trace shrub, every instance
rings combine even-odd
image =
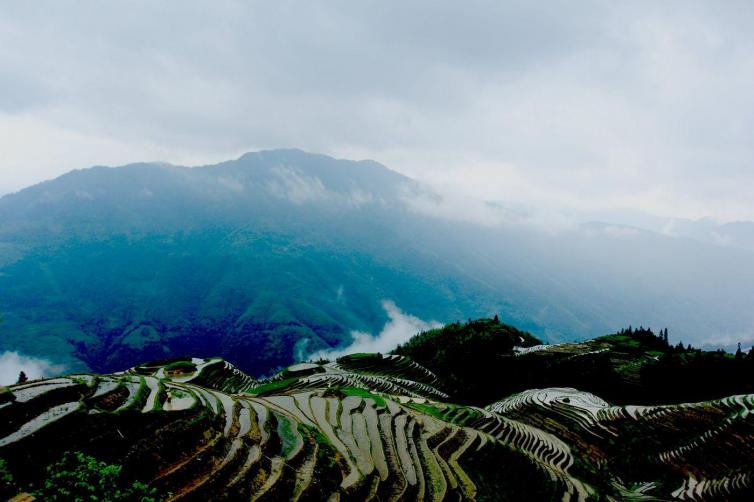
[[[122,466],[104,462],[80,452],[68,453],[64,454],[61,460],[47,467],[47,475],[43,488],[36,492],[35,496],[43,500],[54,501],[69,501],[73,500],[82,502],[131,501],[152,502],[157,500],[155,490],[140,482],[130,482],[122,475]]]
[[[0,457],[0,498],[5,499],[10,499],[11,496],[15,495],[16,487],[13,476],[9,470],[8,470],[6,461]]]

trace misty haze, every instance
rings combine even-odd
[[[754,487],[754,159],[754,5],[744,2],[583,2],[173,2],[10,2],[0,5],[0,499],[19,500],[748,500]]]

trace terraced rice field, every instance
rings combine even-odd
[[[32,478],[43,476],[43,466],[66,450],[93,451],[136,471],[169,500],[247,499],[256,500],[468,500],[490,498],[579,500],[630,499],[727,500],[746,497],[751,491],[754,466],[754,396],[744,395],[703,403],[650,407],[616,407],[591,394],[567,388],[534,389],[481,408],[448,404],[439,377],[404,357],[359,357],[331,363],[298,365],[261,384],[220,359],[193,359],[195,371],[170,377],[163,366],[141,366],[112,376],[78,375],[35,382],[9,388],[16,399],[0,409],[0,456]]]

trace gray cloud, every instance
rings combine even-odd
[[[21,371],[23,371],[30,380],[53,376],[61,374],[66,368],[61,365],[55,365],[46,360],[27,356],[11,351],[7,351],[0,354],[0,385],[9,385],[16,382]]]
[[[594,212],[636,208],[665,216],[747,218],[754,212],[748,188],[754,184],[754,94],[754,37],[750,35],[754,6],[749,2],[543,2],[278,2],[49,2],[5,3],[0,12],[0,190],[11,190],[80,166],[154,159],[193,164],[225,159],[249,149],[291,146],[348,157],[371,157],[434,186],[443,193],[520,206]]]

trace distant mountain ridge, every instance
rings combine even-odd
[[[80,170],[0,198],[0,316],[0,348],[65,364],[71,370],[111,371],[146,360],[186,354],[202,357],[220,355],[245,369],[265,374],[309,353],[350,345],[353,331],[378,334],[389,319],[381,304],[388,299],[409,315],[442,323],[497,314],[548,342],[583,339],[611,332],[631,323],[668,327],[686,342],[719,339],[731,344],[750,336],[754,322],[750,284],[754,283],[753,253],[645,232],[622,232],[599,226],[552,234],[513,225],[493,228],[446,220],[417,210],[413,200],[443,201],[419,184],[375,162],[339,160],[292,149],[249,153],[233,161],[192,168],[160,164],[134,164],[117,168],[99,167]]]

